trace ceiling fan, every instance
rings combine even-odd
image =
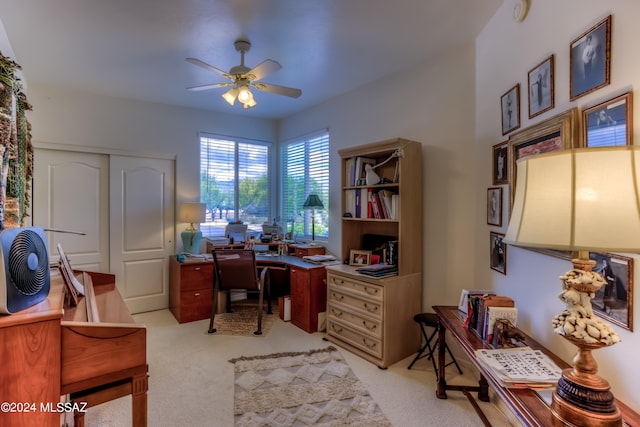
[[[280,64],[276,61],[268,59],[253,68],[245,66],[244,59],[245,53],[249,51],[251,46],[250,42],[246,40],[238,40],[233,43],[235,48],[241,55],[241,64],[233,67],[227,72],[220,69],[195,58],[186,58],[188,62],[218,74],[223,77],[229,80],[229,82],[224,82],[192,87],[187,88],[187,90],[194,91],[199,91],[232,86],[229,90],[221,95],[229,104],[233,106],[236,100],[242,103],[244,108],[250,108],[257,105],[250,90],[251,86],[260,91],[297,98],[302,94],[302,90],[273,84],[258,82],[268,75],[282,68]]]

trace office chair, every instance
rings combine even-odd
[[[208,333],[215,333],[214,321],[217,305],[217,297],[219,292],[224,291],[228,291],[228,297],[227,301],[231,301],[231,290],[244,290],[248,292],[259,292],[257,329],[253,335],[262,335],[262,324],[264,289],[269,286],[268,268],[263,268],[259,276],[258,273],[254,251],[250,250],[222,249],[215,249],[212,251],[214,264],[214,287],[212,307],[210,322]],[[266,295],[270,295],[269,290]]]

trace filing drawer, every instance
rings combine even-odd
[[[353,280],[351,279],[330,274],[328,281],[330,288],[365,297],[369,299],[375,299],[381,301],[383,300],[383,287],[364,282]]]
[[[334,336],[347,343],[377,358],[382,358],[383,354],[382,340],[367,335],[363,335],[360,331],[352,329],[346,324],[342,323],[339,321],[328,322],[327,331],[330,336]]]

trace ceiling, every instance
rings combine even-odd
[[[504,0],[140,0],[0,0],[0,19],[4,26],[16,60],[22,67],[28,93],[28,84],[51,85],[113,96],[269,119],[283,118],[397,71],[404,70],[462,44],[473,41]],[[244,110],[238,102],[233,108],[219,96],[227,90],[221,88],[198,92],[186,91],[187,87],[224,81],[220,76],[184,61],[188,57],[195,57],[225,71],[240,63],[240,54],[235,51],[233,43],[237,38],[247,38],[253,45],[245,57],[245,65],[252,67],[267,59],[277,60],[283,67],[261,81],[301,89],[302,97],[295,99],[254,90],[257,106]]]

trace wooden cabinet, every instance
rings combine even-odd
[[[290,251],[295,257],[300,257],[318,255],[325,255],[325,247],[321,246],[310,245],[302,244],[294,244],[289,246]]]
[[[210,317],[211,313],[213,290],[213,263],[210,261],[194,261],[188,260],[183,263],[179,263],[175,257],[171,257],[170,266],[170,310],[179,323],[182,323],[205,319]]]
[[[326,271],[324,267],[319,267],[308,269],[298,267],[291,265],[290,270],[291,314],[291,322],[295,325],[309,333],[318,332],[318,314],[326,310],[327,291],[326,290]]]
[[[384,278],[374,278],[359,274],[354,266],[336,265],[327,267],[327,332],[329,340],[384,368],[416,352],[420,345],[420,332],[413,319],[414,315],[422,311],[422,176],[422,156],[421,143],[398,138],[340,150],[342,178],[342,228],[341,243],[342,257],[347,259],[351,250],[366,249],[367,239],[377,241],[386,239],[396,242],[398,275]],[[378,165],[374,170],[381,180],[378,184],[365,184],[350,172],[358,157],[369,163]],[[369,205],[370,194],[393,194],[395,215],[383,214],[376,215]],[[354,194],[358,195],[360,206],[366,212],[355,213],[353,206]]]

